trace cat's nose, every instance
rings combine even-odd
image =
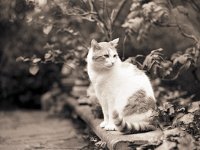
[[[108,67],[112,67],[114,64],[114,62],[111,62],[105,65]]]
[[[113,59],[112,61],[111,59],[111,63],[113,66],[115,61]]]

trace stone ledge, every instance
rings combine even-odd
[[[94,116],[92,113],[91,107],[87,105],[79,105],[76,99],[69,97],[68,98],[66,101],[67,104],[72,107],[77,114],[81,119],[87,123],[87,124],[100,139],[104,142],[106,142],[107,146],[110,150],[121,150],[121,149],[125,150],[132,149],[128,146],[131,144],[132,145],[139,145],[146,144],[158,141],[160,141],[163,135],[163,132],[160,130],[153,131],[144,133],[134,134],[125,135],[120,132],[116,131],[106,131],[99,127],[99,125],[102,120],[97,118],[94,118]]]

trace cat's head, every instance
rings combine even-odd
[[[109,42],[102,42],[98,43],[97,41],[93,39],[91,42],[91,48],[90,48],[88,56],[89,58],[95,66],[95,67],[99,68],[103,68],[110,69],[114,66],[115,66],[116,63],[120,61],[116,48],[117,44],[118,46],[119,38],[116,39]]]

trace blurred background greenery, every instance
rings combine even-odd
[[[185,95],[197,100],[200,96],[200,68],[199,70],[200,63],[199,59],[200,45],[199,39],[200,35],[200,16],[198,15],[200,10],[200,2],[192,0],[151,0],[121,0],[111,1],[101,0],[97,1],[91,0],[10,0],[5,1],[0,0],[0,107],[6,108],[12,105],[29,108],[40,108],[41,104],[40,99],[42,95],[54,87],[59,87],[69,94],[74,85],[74,81],[78,79],[84,81],[88,81],[87,74],[85,68],[86,65],[85,58],[92,39],[99,41],[108,41],[118,37],[121,39],[118,48],[120,56],[123,60],[128,59],[142,69],[144,69],[154,81],[155,88],[158,98],[162,90],[158,93],[160,85],[167,87],[166,93],[175,90],[182,91],[186,91]],[[182,96],[179,91],[178,97]]]

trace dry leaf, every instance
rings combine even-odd
[[[36,4],[37,2],[40,7],[47,5],[45,4],[47,4],[47,0],[36,0]]]
[[[34,58],[33,61],[33,63],[37,63],[41,61],[41,58]]]
[[[176,148],[176,143],[174,142],[166,141],[168,140],[163,140],[163,142],[160,146],[155,149],[158,150],[168,150]]]
[[[21,56],[16,58],[16,62],[19,62],[24,61],[24,57]]]
[[[29,15],[26,16],[26,22],[28,23],[32,22],[33,18],[33,16],[29,14]]]
[[[37,65],[33,65],[29,68],[29,72],[33,75],[36,75],[39,71],[39,66]]]
[[[116,10],[114,8],[111,13],[111,17],[110,18],[112,23],[114,21],[116,14]]]
[[[184,124],[188,124],[192,122],[193,122],[194,118],[194,115],[190,113],[188,114],[186,114],[181,117],[178,119],[177,118],[177,122],[183,122]]]
[[[49,34],[53,27],[53,26],[54,25],[50,24],[48,25],[44,27],[43,26],[43,31],[45,34]]]
[[[44,57],[45,59],[49,59],[52,55],[53,54],[47,53],[46,53]]]
[[[196,111],[200,109],[200,101],[195,102],[191,103],[191,104],[188,109],[188,113],[189,111],[191,113]]]

